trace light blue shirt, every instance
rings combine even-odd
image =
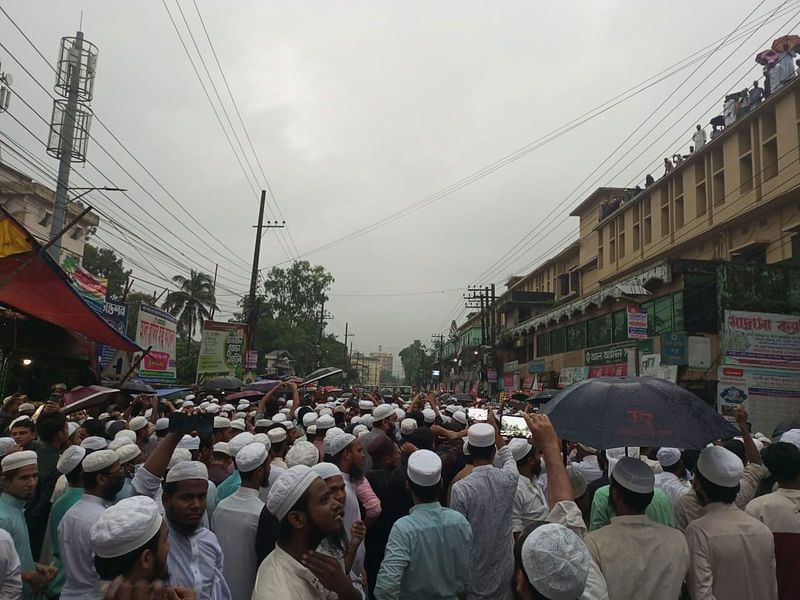
[[[170,585],[193,588],[199,600],[231,600],[231,594],[223,574],[223,552],[215,535],[204,527],[200,527],[191,535],[186,536],[169,523],[169,532],[168,536],[169,550],[167,561]],[[251,552],[256,553],[254,547]]]
[[[220,502],[238,490],[241,486],[241,477],[237,469],[231,474],[217,487],[216,503]]]
[[[410,510],[410,514],[395,522],[389,536],[383,561],[377,577],[374,595],[377,600],[413,600],[421,598],[456,599],[458,595],[466,592],[472,542],[472,527],[461,513],[441,506],[438,502],[414,505]]]
[[[20,563],[20,572],[29,571],[35,571],[35,566],[30,545],[28,530],[23,512],[26,502],[4,492],[0,497],[0,528],[6,531],[11,535]],[[31,588],[26,582],[23,586],[23,599],[31,598]]]

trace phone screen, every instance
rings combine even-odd
[[[471,407],[467,407],[467,414],[469,419],[471,423],[483,422],[487,422],[488,418],[488,409]]]
[[[523,417],[515,416],[506,416],[504,415],[501,420],[500,429],[500,435],[504,437],[508,437],[531,438],[531,432],[526,423]]]
[[[168,431],[172,432],[189,433],[195,431],[199,433],[213,433],[213,415],[202,415],[198,414],[192,415],[187,415],[180,413],[173,413],[169,418],[169,426]]]

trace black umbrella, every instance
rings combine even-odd
[[[342,372],[342,368],[330,367],[326,367],[315,370],[311,373],[305,377],[303,381],[303,385],[307,385],[325,378]]]
[[[701,449],[713,440],[735,437],[739,431],[706,403],[689,391],[665,380],[646,377],[609,377],[583,380],[566,388],[543,406],[541,412],[549,416],[559,436],[564,439],[603,449],[631,446],[665,446],[683,449]]]
[[[243,381],[233,376],[218,376],[205,381],[201,386],[200,390],[204,392],[213,391],[220,391],[231,392],[240,391],[244,385]]]
[[[541,404],[545,403],[549,401],[557,395],[561,391],[556,389],[544,389],[534,393],[525,399],[525,401],[535,404]]]
[[[130,380],[123,383],[119,390],[126,392],[134,394],[152,394],[156,391],[149,385],[141,381]]]

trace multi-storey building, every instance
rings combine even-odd
[[[717,402],[719,383],[731,373],[732,355],[723,344],[730,311],[800,315],[800,80],[796,80],[765,100],[669,172],[643,190],[600,187],[570,213],[580,221],[577,239],[531,272],[512,279],[495,304],[500,333],[496,353],[488,362],[503,375],[514,375],[521,388],[535,380],[545,387],[563,386],[586,377],[648,373],[669,378],[711,402]],[[764,426],[788,415],[776,413],[764,404],[753,417],[755,426]],[[646,329],[629,330],[628,311],[646,320]],[[800,372],[785,373],[794,383],[786,384],[800,391]],[[747,367],[735,376],[748,377]],[[793,366],[790,356],[782,367]]]

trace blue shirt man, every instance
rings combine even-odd
[[[472,546],[472,529],[468,521],[461,513],[441,506],[437,500],[441,485],[441,459],[433,452],[426,450],[418,450],[411,455],[408,462],[408,486],[415,504],[410,510],[410,514],[399,519],[393,526],[388,539],[383,562],[378,574],[374,593],[376,600],[408,600],[424,598],[456,599],[467,592],[470,557]]]

